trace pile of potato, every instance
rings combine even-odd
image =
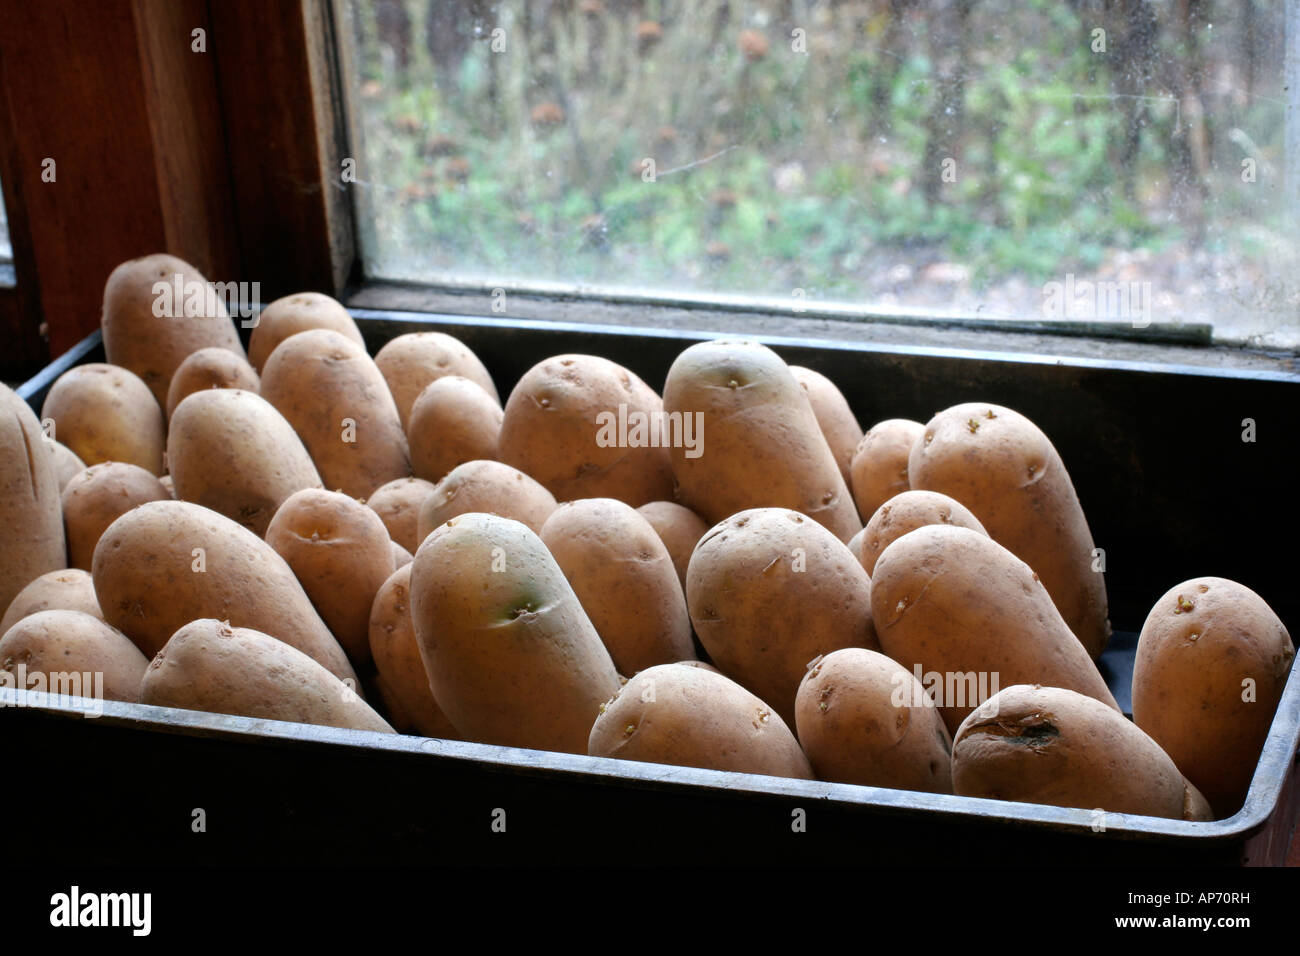
[[[102,672],[106,697],[155,705],[679,765],[1199,820],[1230,815],[1241,806],[1292,663],[1293,645],[1279,618],[1248,587],[1212,576],[1179,583],[1154,605],[1142,631],[1133,683],[1134,721],[1122,715],[1095,663],[1110,635],[1104,577],[1094,566],[1094,542],[1068,473],[1048,438],[1022,414],[991,403],[959,404],[923,423],[886,419],[864,434],[835,384],[751,341],[714,341],[687,347],[669,369],[662,397],[628,369],[596,355],[556,355],[529,370],[502,403],[489,371],[463,343],[437,331],[399,335],[371,357],[351,316],[333,299],[309,292],[280,299],[263,310],[246,354],[228,315],[156,316],[154,282],[206,281],[184,261],[158,254],[121,264],[106,283],[102,322],[107,362],[76,367],[52,384],[39,419],[11,390],[0,423],[0,664],[6,672]],[[667,432],[628,429],[619,442],[602,439],[601,416],[660,423]],[[954,693],[945,676],[993,678],[988,699]]]

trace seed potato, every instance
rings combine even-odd
[[[71,480],[62,495],[62,508],[67,537],[69,567],[90,571],[95,548],[105,529],[119,517],[138,506],[151,501],[169,500],[170,496],[161,481],[147,470],[131,464],[111,461],[94,465],[80,473]]]
[[[169,424],[176,408],[184,398],[195,392],[210,389],[237,389],[257,393],[259,389],[259,377],[245,358],[227,349],[209,347],[197,351],[188,356],[177,369],[171,381],[166,400],[166,417]]]
[[[435,483],[458,465],[469,461],[496,459],[503,412],[499,404],[481,386],[462,376],[446,375],[430,383],[415,400],[406,425],[411,451],[412,468],[416,476]]]
[[[988,535],[982,525],[961,503],[945,495],[927,491],[905,491],[888,500],[870,518],[865,529],[861,545],[861,560],[869,574],[873,573],[876,561],[887,546],[908,532],[927,525],[949,525],[966,528]]]
[[[850,465],[850,483],[854,500],[863,520],[867,520],[887,501],[910,488],[908,465],[911,448],[924,432],[925,426],[918,422],[905,419],[888,419],[873,426],[862,439],[855,450]]]
[[[366,500],[366,504],[379,515],[386,527],[392,540],[413,554],[420,541],[418,530],[419,510],[424,501],[434,489],[434,483],[419,478],[409,477],[392,480],[381,486]]]
[[[280,343],[300,332],[321,329],[332,331],[343,336],[364,350],[365,342],[353,318],[343,305],[328,295],[315,292],[301,292],[279,298],[262,310],[250,336],[248,360],[252,368],[260,373],[272,353]]]
[[[851,482],[851,464],[856,450],[864,436],[862,429],[843,394],[831,380],[817,371],[801,366],[790,366],[790,370],[806,394],[823,435],[831,449],[846,485]]]
[[[43,573],[66,568],[67,560],[58,480],[52,456],[44,446],[44,434],[31,408],[8,387],[0,383],[0,605],[7,608],[22,589]]]
[[[8,607],[0,621],[0,636],[20,620],[32,614],[47,610],[61,610],[78,611],[103,620],[103,615],[96,596],[91,575],[87,571],[76,569],[66,569],[48,572],[36,578],[18,593]]]
[[[27,688],[31,689],[30,674],[44,674],[45,689],[58,694],[54,675],[80,674],[80,696],[91,697],[99,690],[104,699],[135,702],[148,660],[126,636],[97,617],[75,610],[43,610],[24,617],[5,631],[0,639],[0,668],[14,676],[10,685],[18,687],[17,666],[22,663],[29,678]]]
[[[102,363],[91,363],[72,368],[59,377],[51,387],[42,406],[41,418],[54,421],[54,437],[63,443],[88,465],[109,461],[120,461],[136,465],[156,475],[163,475],[166,426],[162,411],[146,384],[126,369]]]
[[[441,332],[418,332],[398,336],[386,343],[375,356],[375,362],[387,383],[395,401],[403,428],[408,426],[410,412],[417,398],[430,383],[443,376],[455,375],[467,378],[479,385],[499,405],[500,397],[491,376],[476,355],[458,339]]]
[[[520,521],[536,533],[540,533],[542,527],[556,507],[556,501],[546,489],[523,472],[497,461],[474,461],[457,466],[441,480],[421,504],[418,519],[418,534],[421,542],[442,523],[458,515],[473,512],[490,513]]]
[[[666,501],[654,501],[640,506],[637,510],[653,527],[669,551],[683,591],[685,587],[687,570],[691,555],[699,541],[708,531],[709,527],[695,512],[674,502]]]

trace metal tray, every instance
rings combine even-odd
[[[40,780],[70,771],[110,786],[45,788],[39,798],[6,798],[43,845],[102,862],[173,862],[665,863],[932,863],[1279,864],[1284,860],[1300,810],[1295,768],[1300,731],[1300,675],[1291,674],[1244,806],[1232,818],[1205,824],[1107,813],[1102,830],[1091,811],[730,773],[242,718],[110,702],[97,720],[57,703],[18,707],[15,691],[0,689],[0,726],[9,738],[25,740],[23,774]],[[1277,561],[1279,536],[1295,535],[1290,443],[1300,430],[1300,375],[760,337],[790,361],[818,369],[839,384],[864,426],[887,416],[920,419],[959,401],[984,400],[1016,407],[1045,429],[1069,468],[1099,547],[1104,548],[1115,638],[1100,662],[1104,677],[1127,713],[1136,632],[1156,598],[1176,582],[1203,573],[1233,578],[1253,588],[1292,626],[1300,615],[1290,562]],[[659,390],[673,358],[691,342],[714,337],[703,332],[361,310],[353,312],[372,353],[396,335],[428,328],[459,337],[485,361],[503,395],[534,362],[565,351],[603,355],[631,368]],[[72,365],[104,360],[97,332],[18,389],[37,411],[54,379]],[[1255,420],[1256,442],[1241,440],[1246,417]],[[208,830],[194,831],[199,808]]]

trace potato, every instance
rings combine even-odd
[[[844,647],[879,648],[872,620],[870,580],[845,544],[815,521],[790,509],[762,508],[740,512],[715,526],[697,545],[688,568],[686,592],[694,629],[710,659],[722,672],[751,690],[794,724],[796,693],[810,660]]]
[[[776,711],[737,683],[706,668],[667,663],[644,670],[630,680],[601,709],[590,731],[587,752],[593,756],[812,780],[812,768],[795,738]]]
[[[170,498],[174,500],[176,499],[174,484],[171,474],[169,474],[162,476],[159,480],[160,482],[166,490]]]
[[[1133,674],[1132,693],[1134,721],[1165,750],[1182,772],[1201,790],[1220,818],[1236,813],[1244,801],[1294,659],[1294,645],[1283,623],[1257,593],[1235,582],[1214,576],[1186,580],[1164,594],[1150,611],[1140,634]]]
[[[1094,659],[1099,657],[1109,638],[1108,604],[1103,576],[1095,567],[1093,539],[1069,475],[1051,442],[1030,420],[1008,408],[982,403],[956,405],[932,418],[908,457],[911,488],[941,492],[963,503],[982,524],[990,536],[1030,565],[1038,574],[1064,620]]]
[[[986,530],[964,505],[943,494],[926,491],[905,491],[888,500],[870,518],[864,531],[861,549],[861,561],[869,574],[873,573],[876,562],[885,548],[895,540],[908,532],[927,525],[950,525],[971,529],[987,536]]]
[[[925,426],[919,422],[903,419],[889,419],[876,424],[864,436],[855,450],[850,465],[850,482],[853,496],[862,519],[867,520],[888,500],[910,488],[908,466],[911,448],[924,432]]]
[[[1020,684],[1006,687],[968,715],[953,738],[952,769],[954,792],[958,795],[1178,819],[1204,819],[1204,803],[1157,743],[1117,711],[1086,695],[1060,688]]]
[[[670,449],[673,471],[679,485],[681,501],[714,525],[741,510],[760,507],[788,508],[811,516],[844,542],[862,527],[840,471],[801,387],[781,358],[762,344],[740,341],[698,343],[680,354],[669,371],[664,393],[664,410],[671,416],[682,416],[683,434],[688,423],[694,428],[694,449],[682,442]]]
[[[369,620],[369,646],[380,680],[381,694],[390,711],[391,722],[402,732],[413,731],[422,736],[445,739],[459,739],[458,733],[435,700],[421,656],[411,616],[410,603],[411,565],[406,565],[397,569],[383,584],[374,598]]]
[[[649,522],[628,504],[611,498],[593,498],[560,504],[544,524],[539,535],[564,573],[621,674],[632,674],[657,664],[677,662],[695,657],[687,605],[669,552]]]
[[[379,487],[367,499],[366,504],[380,516],[393,540],[412,554],[420,543],[418,531],[418,519],[420,506],[434,489],[434,483],[419,478],[409,477],[394,480]]]
[[[411,475],[407,442],[392,397],[379,370],[363,349],[337,332],[320,329],[297,333],[280,344],[267,360],[262,371],[261,394],[289,421],[306,446],[327,488],[364,499],[386,482]]]
[[[7,608],[21,590],[43,573],[65,568],[67,561],[58,480],[53,458],[44,446],[45,438],[40,425],[30,407],[12,390],[0,383],[0,605]]]
[[[643,504],[637,510],[650,523],[669,551],[683,591],[685,587],[687,570],[691,555],[699,541],[708,532],[708,526],[695,512],[674,502],[666,501],[657,501]]]
[[[357,678],[342,648],[324,624],[286,562],[271,547],[252,532],[216,512],[191,503],[158,500],[141,505],[114,521],[101,537],[92,561],[92,577],[107,622],[129,636],[146,655],[152,656],[187,622],[210,617],[259,630],[303,651],[341,679]]]
[[[249,717],[393,733],[393,728],[356,695],[352,687],[301,651],[269,635],[213,619],[197,619],[179,628],[151,661],[139,686],[139,703]]]
[[[42,407],[41,418],[54,421],[54,437],[63,443],[88,466],[111,460],[135,464],[157,476],[163,474],[166,425],[162,411],[145,383],[125,369],[102,363],[90,363],[72,368],[58,378],[48,392]]]
[[[411,618],[433,694],[445,714],[465,739],[509,746],[582,753],[601,704],[617,691],[620,681],[613,662],[559,566],[536,534],[519,522],[490,514],[463,514],[436,528],[422,543],[411,566]]]
[[[209,389],[187,396],[174,411],[168,438],[168,456],[176,497],[214,510],[263,537],[272,518],[283,502],[298,490],[322,488],[322,481],[309,453],[288,421],[268,402],[249,390]]]
[[[269,304],[261,312],[250,336],[248,361],[257,372],[261,372],[271,354],[279,344],[297,333],[317,329],[324,329],[338,333],[365,350],[365,342],[353,318],[343,305],[328,295],[316,292],[302,292],[282,297]]]
[[[228,314],[224,302],[199,271],[181,259],[165,254],[156,254],[124,262],[113,270],[105,286],[102,311],[103,342],[107,362],[131,371],[147,384],[161,413],[166,404],[170,382],[176,370],[189,355],[205,347],[221,347],[243,357],[244,352],[235,323]]]
[[[922,674],[928,690],[934,681],[941,713],[950,732],[954,732],[973,708],[1001,687],[1036,682],[1080,692],[1118,710],[1116,702],[1086,650],[1068,628],[1035,572],[1007,549],[978,531],[949,525],[929,525],[907,533],[888,546],[878,558],[871,580],[871,608],[882,651],[905,667]]]
[[[197,391],[215,388],[222,389],[238,389],[257,393],[259,388],[259,377],[245,358],[227,349],[210,347],[195,351],[184,360],[173,375],[166,399],[166,416],[169,423],[176,408],[185,397]]]
[[[503,414],[501,407],[481,386],[463,376],[447,375],[434,380],[420,393],[410,411],[406,426],[413,471],[417,477],[436,482],[458,465],[471,460],[495,459]]]
[[[67,537],[69,567],[90,571],[95,548],[105,529],[123,514],[146,502],[168,500],[170,496],[161,481],[151,473],[135,465],[121,462],[102,462],[84,470],[71,480],[62,495],[62,508]]]
[[[413,554],[405,549],[403,546],[394,541],[390,541],[395,570],[413,562]]]
[[[476,355],[456,338],[441,332],[420,332],[401,335],[387,342],[375,356],[375,361],[389,387],[396,403],[403,428],[407,428],[410,413],[416,399],[430,383],[443,376],[454,375],[466,378],[476,383],[499,405],[500,397],[492,378]]]
[[[0,668],[12,675],[9,686],[101,699],[135,702],[148,660],[127,637],[97,617],[79,611],[58,609],[41,611],[22,618],[0,636]],[[42,674],[44,687],[39,688],[32,683],[31,675]],[[25,670],[26,684],[19,676]]]
[[[951,794],[951,741],[940,715],[916,677],[885,655],[863,648],[843,648],[815,660],[801,681],[796,700],[796,725],[799,740],[819,779],[860,785]]]
[[[344,494],[316,489],[306,489],[296,492],[285,500],[269,523],[264,540],[286,561],[323,620],[356,667],[363,670],[370,659],[369,642],[370,609],[380,587],[395,570],[392,542],[377,513]]]
[[[67,569],[48,572],[36,578],[19,592],[8,606],[0,623],[0,636],[18,621],[32,614],[47,610],[61,610],[78,611],[103,620],[103,614],[96,597],[91,576],[86,570]]]
[[[851,480],[850,466],[856,450],[864,436],[863,431],[843,394],[831,380],[817,371],[799,366],[790,366],[790,371],[803,389],[809,401],[821,431],[833,453],[847,487]]]
[[[505,464],[494,461],[474,461],[458,466],[445,476],[421,505],[418,518],[418,535],[421,542],[439,525],[457,515],[473,512],[490,513],[520,521],[537,534],[556,507],[556,501],[547,490],[527,475]]]
[[[47,438],[46,445],[53,457],[59,492],[61,493],[71,478],[85,469],[87,465],[73,451],[60,442]]]
[[[853,536],[847,543],[849,549],[860,562],[863,560],[862,555],[863,544],[866,532],[866,527]]]
[[[550,358],[532,367],[519,381],[505,404],[497,458],[533,477],[559,500],[601,497],[616,498],[636,508],[649,501],[673,498],[673,477],[666,444],[674,437],[666,431],[662,401],[653,390],[629,370],[609,360],[589,355],[566,354]]]

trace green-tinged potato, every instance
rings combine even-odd
[[[619,677],[604,645],[554,558],[534,532],[519,522],[486,513],[463,514],[437,527],[422,543],[411,566],[411,617],[434,698],[463,738],[484,743],[585,754],[588,736],[601,706],[619,688]]]
[[[435,486],[432,482],[412,476],[393,480],[381,486],[366,499],[366,504],[379,515],[386,527],[392,540],[413,554],[419,544],[419,510],[424,501],[433,491]]]
[[[871,607],[882,651],[906,668],[923,674],[928,690],[933,688],[948,730],[953,733],[971,710],[1000,688],[1016,684],[1037,683],[1081,692],[1118,711],[1116,702],[1086,650],[1069,629],[1034,571],[1014,554],[981,532],[950,525],[929,525],[907,533],[888,546],[877,560],[871,580]]]
[[[1058,453],[1043,432],[1024,416],[1008,408],[984,403],[969,403],[951,407],[932,418],[911,451],[908,464],[911,488],[941,492],[963,503],[981,523],[991,537],[1029,564],[1038,574],[1064,620],[1095,660],[1109,641],[1108,605],[1103,575],[1097,568],[1093,539],[1070,478]]]
[[[326,487],[364,500],[385,483],[411,475],[407,442],[393,399],[380,372],[363,348],[335,331],[319,329],[296,333],[277,346],[262,368],[261,394],[286,418],[303,441]]]
[[[812,769],[797,741],[778,713],[739,684],[709,669],[676,663],[651,667],[632,678],[604,705],[590,730],[587,752],[593,756],[774,776],[813,779]]]
[[[951,794],[951,741],[943,721],[918,678],[885,655],[862,648],[843,648],[814,661],[800,684],[796,702],[797,736],[819,779],[861,785]]]
[[[47,610],[61,610],[78,611],[103,620],[103,614],[96,597],[91,576],[87,571],[75,569],[66,569],[48,572],[36,578],[18,593],[8,607],[0,623],[0,636],[18,621],[30,615]]]
[[[146,384],[128,370],[104,363],[90,363],[72,368],[59,377],[51,387],[42,406],[41,418],[54,421],[54,436],[71,450],[88,466],[107,461],[119,461],[137,465],[156,475],[163,475],[166,426],[162,411]]]
[[[413,560],[413,554],[395,541],[390,541],[395,569],[399,569],[404,566],[410,564]]]
[[[814,370],[799,366],[790,366],[790,370],[805,392],[824,437],[831,448],[847,487],[851,479],[850,466],[856,450],[864,435],[861,427],[842,392],[829,378]]]
[[[886,547],[902,535],[927,525],[950,525],[967,528],[986,535],[986,530],[968,509],[959,502],[943,494],[927,491],[905,491],[890,499],[872,514],[864,531],[861,547],[861,561],[869,574],[873,572],[877,560]]]
[[[1244,801],[1294,659],[1294,645],[1283,623],[1258,594],[1238,583],[1218,577],[1201,577],[1185,581],[1165,593],[1152,608],[1141,631],[1133,674],[1132,693],[1134,721],[1166,751],[1182,772],[1201,790],[1220,818],[1236,813]]]
[[[115,520],[101,536],[92,564],[92,577],[106,621],[130,637],[147,656],[153,655],[186,623],[202,618],[213,618],[264,632],[306,653],[341,679],[357,678],[341,646],[329,631],[286,562],[268,544],[247,529],[216,512],[188,502],[157,501],[141,505]]]
[[[695,512],[674,502],[666,501],[654,501],[640,506],[637,510],[652,526],[670,552],[683,592],[685,588],[687,570],[691,555],[699,541],[708,532],[708,526]]]
[[[560,565],[621,674],[633,674],[651,666],[690,659],[695,656],[685,598],[668,550],[649,522],[628,504],[611,498],[591,498],[560,504],[542,526],[540,537]]]
[[[505,464],[495,461],[475,461],[459,465],[443,478],[421,504],[418,519],[418,535],[421,543],[439,525],[457,515],[473,512],[490,513],[520,521],[537,534],[556,507],[556,501],[546,489],[527,475]]]
[[[177,499],[197,503],[224,515],[263,537],[273,516],[285,500],[296,491],[322,487],[322,480],[307,450],[289,423],[272,404],[250,391],[211,388],[186,397],[174,411],[168,438],[168,459]]]
[[[48,439],[46,444],[54,460],[55,469],[60,495],[72,477],[84,470],[87,466],[71,449],[56,440]]]
[[[288,564],[332,634],[344,648],[353,664],[362,670],[369,661],[369,613],[378,590],[395,570],[392,542],[383,523],[375,512],[345,494],[308,488],[290,495],[272,517],[264,539]]]
[[[417,398],[430,383],[443,376],[454,375],[466,378],[476,383],[499,405],[499,394],[489,373],[475,354],[457,338],[440,332],[420,332],[401,335],[387,342],[375,356],[375,361],[390,389],[397,406],[403,428],[407,427],[411,410]]]
[[[253,369],[260,372],[271,354],[280,343],[299,332],[320,329],[335,331],[365,350],[365,342],[353,318],[343,305],[328,295],[315,292],[301,292],[277,299],[262,310],[250,336],[248,359]]]
[[[27,403],[8,387],[0,383],[0,605],[7,608],[21,590],[43,573],[66,568],[67,562],[60,496],[54,460],[44,445],[45,439],[39,422]]]
[[[104,531],[118,518],[134,508],[147,502],[169,500],[170,496],[162,482],[148,471],[135,465],[121,462],[104,462],[87,468],[72,479],[62,494],[62,508],[67,537],[69,567],[90,571],[95,548]]]
[[[107,362],[131,371],[147,384],[161,413],[166,404],[170,382],[176,370],[189,355],[205,347],[225,348],[241,357],[245,355],[236,326],[216,289],[190,264],[167,254],[156,254],[124,262],[115,268],[105,285],[102,312],[103,343]],[[89,465],[95,463],[82,455]]]
[[[139,703],[249,717],[391,733],[394,729],[357,695],[351,683],[347,683],[302,652],[268,634],[213,619],[197,619],[178,629],[151,661],[139,686]]]
[[[890,419],[875,424],[863,437],[854,452],[850,466],[850,481],[853,498],[864,521],[868,519],[888,500],[910,488],[908,465],[911,448],[924,432],[925,426],[919,422],[903,419]]]
[[[58,609],[41,611],[23,618],[5,631],[0,639],[0,666],[10,677],[5,684],[18,689],[37,689],[31,675],[43,674],[44,691],[75,696],[135,702],[148,660],[126,636],[97,617],[79,611]],[[26,685],[18,676],[25,672]]]
[[[173,375],[166,399],[166,418],[170,422],[176,408],[184,398],[195,392],[210,389],[239,389],[255,393],[259,390],[259,377],[244,357],[224,348],[209,347],[196,351],[184,360]]]
[[[470,461],[496,458],[503,413],[497,401],[475,382],[458,375],[447,375],[434,380],[417,396],[406,423],[413,471],[417,477],[436,482],[458,465]]]
[[[1004,688],[965,717],[953,738],[952,767],[953,790],[957,795],[1025,802],[1106,812],[1191,820],[1204,819],[1204,801],[1157,743],[1120,713],[1093,698],[1066,689],[1033,685],[1015,685]]]
[[[411,565],[397,568],[375,595],[369,618],[369,646],[380,680],[381,695],[389,712],[391,722],[402,732],[413,731],[421,736],[448,739],[460,739],[458,733],[435,700],[416,640],[410,607],[410,587]]]
[[[569,354],[552,357],[532,367],[518,382],[505,405],[497,457],[533,477],[559,500],[601,497],[616,498],[636,508],[649,501],[673,498],[673,475],[666,446],[673,436],[664,432],[663,403],[653,389],[629,370],[606,359],[588,355]]]
[[[689,611],[696,632],[711,661],[723,672],[761,697],[793,725],[797,690],[811,660],[844,647],[880,648],[872,621],[871,584],[868,575],[843,542],[817,522],[798,512],[779,508],[760,508],[741,512],[716,525],[697,545],[689,565],[686,589]]]
[[[674,443],[670,455],[682,502],[714,524],[738,512],[759,507],[787,508],[806,514],[827,527],[842,543],[863,527],[842,475],[801,386],[779,355],[759,343],[729,340],[696,344],[679,355],[669,371],[664,393],[664,408],[669,416],[680,416],[684,435],[690,426],[693,441]]]

